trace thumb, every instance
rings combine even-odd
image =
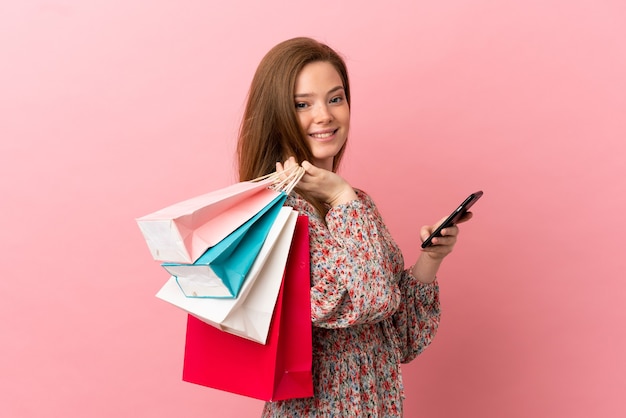
[[[435,228],[431,226],[422,226],[420,229],[420,237],[422,242],[424,242],[430,235],[434,230]]]
[[[305,172],[308,174],[314,174],[317,169],[314,165],[309,162],[305,160],[301,163],[301,167],[304,168]]]

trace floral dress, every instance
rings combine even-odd
[[[265,403],[262,417],[363,417],[402,417],[404,396],[400,365],[413,359],[429,345],[435,335],[440,317],[439,291],[437,283],[421,284],[404,267],[402,254],[390,235],[372,199],[362,191],[357,190],[358,199],[331,209],[326,216],[326,224],[316,213],[311,205],[296,194],[289,196],[286,204],[309,216],[311,268],[311,312],[313,327],[313,373],[314,397]]]

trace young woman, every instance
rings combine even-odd
[[[314,397],[267,403],[263,412],[263,417],[402,417],[404,395],[399,363],[409,362],[427,347],[435,335],[440,317],[439,293],[436,274],[444,257],[452,251],[457,239],[458,227],[444,228],[443,236],[435,239],[434,245],[422,251],[413,266],[405,270],[403,256],[390,235],[373,201],[365,192],[354,188],[336,172],[344,153],[350,125],[350,89],[346,67],[342,58],[329,47],[310,38],[295,38],[278,44],[263,58],[252,81],[239,135],[238,152],[240,181],[249,180],[300,163],[307,172],[285,204],[309,216],[311,269],[311,305],[313,329],[313,355]],[[421,227],[420,238],[425,240],[437,225]]]

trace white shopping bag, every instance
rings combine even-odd
[[[266,342],[272,316],[282,281],[297,218],[297,212],[289,207],[283,207],[270,231],[266,240],[246,279],[238,297],[234,299],[218,299],[192,298],[186,297],[177,283],[176,277],[172,276],[157,294],[157,297],[180,308],[201,320],[222,330],[262,344]]]
[[[253,216],[279,195],[278,191],[270,189],[274,179],[267,179],[259,182],[242,182],[174,204],[150,214],[141,217],[136,220],[152,255],[155,260],[182,263],[193,263],[209,248],[215,245]]]
[[[177,282],[187,297],[236,298],[240,291],[250,270],[264,243],[271,228],[282,208],[287,196],[283,194],[280,195],[265,208],[224,239],[209,249],[192,264],[170,263],[163,263],[162,265],[168,273],[177,278]]]

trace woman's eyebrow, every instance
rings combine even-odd
[[[297,98],[309,97],[313,96],[313,93],[302,93],[300,94],[295,94],[294,97]],[[327,92],[327,94],[331,94],[339,90],[343,90],[345,88],[342,86],[336,86]]]

